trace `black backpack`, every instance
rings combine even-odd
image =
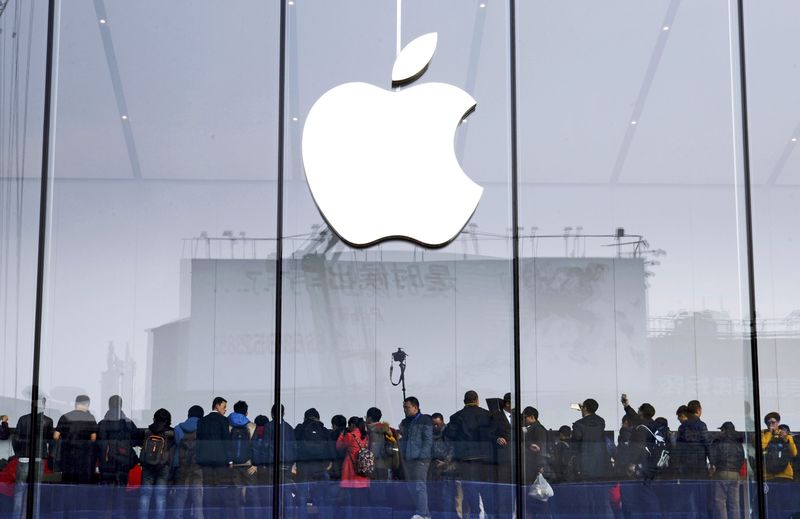
[[[160,434],[155,434],[148,430],[143,445],[140,458],[142,465],[154,468],[159,468],[167,465],[170,461],[169,450],[166,437]]]
[[[253,451],[249,428],[246,426],[241,426],[233,427],[230,432],[230,435],[232,443],[232,450],[233,462],[236,464],[243,464],[252,460],[252,455]]]
[[[768,474],[778,474],[784,472],[791,460],[791,456],[788,448],[788,442],[778,438],[772,438],[768,444],[764,452],[765,469]]]
[[[256,432],[251,443],[252,447],[252,455],[251,462],[255,465],[267,465],[272,463],[272,451],[266,429],[268,425],[266,426],[257,426]]]
[[[666,432],[658,429],[654,431],[642,423],[638,428],[643,428],[648,433],[648,438],[645,445],[645,454],[641,469],[643,476],[648,479],[652,479],[659,471],[669,467],[670,459],[670,451],[666,436]]]
[[[178,452],[178,464],[181,466],[187,466],[197,464],[197,431],[192,432],[184,432],[184,435],[179,445]]]
[[[102,438],[98,441],[99,453],[99,466],[101,473],[106,474],[126,473],[138,462],[133,447],[134,426],[127,421],[103,422],[100,431]]]
[[[329,434],[322,423],[318,422],[310,422],[302,425],[297,432],[300,433],[296,439],[298,447],[298,456],[300,460],[313,461],[322,461],[329,458],[328,440]]]

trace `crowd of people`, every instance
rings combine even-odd
[[[590,398],[575,406],[582,418],[553,432],[543,425],[536,408],[526,406],[519,415],[524,421],[517,426],[510,393],[505,394],[492,411],[482,406],[476,391],[465,392],[464,407],[447,419],[440,413],[424,414],[416,397],[403,400],[404,419],[395,427],[383,420],[381,409],[370,407],[363,416],[334,415],[328,428],[315,408],[306,409],[302,423],[292,426],[284,421],[284,408],[272,407],[270,417],[259,415],[251,420],[247,402],[237,401],[229,415],[227,399],[215,397],[207,414],[199,404],[190,407],[184,420],[174,425],[170,411],[158,408],[150,425],[142,429],[123,413],[121,397],[111,396],[104,418],[98,422],[91,413],[89,396],[76,396],[75,408],[55,422],[41,411],[37,421],[42,434],[36,452],[31,452],[32,415],[21,416],[11,439],[17,460],[14,517],[23,516],[28,470],[59,473],[61,483],[76,485],[75,491],[94,485],[128,488],[133,471],[141,471],[138,504],[138,517],[165,518],[168,508],[172,517],[245,517],[245,511],[272,506],[272,485],[278,481],[286,514],[305,519],[312,508],[321,519],[364,513],[378,507],[391,508],[401,493],[415,519],[437,516],[469,518],[486,517],[511,518],[515,513],[515,443],[519,437],[523,454],[521,472],[530,490],[522,517],[550,517],[551,510],[538,488],[544,481],[554,485],[580,484],[582,514],[594,517],[651,517],[665,505],[658,481],[713,481],[712,485],[686,485],[682,498],[691,517],[741,517],[741,482],[746,478],[753,451],[750,441],[729,422],[719,425],[719,434],[711,434],[702,419],[702,405],[695,400],[677,408],[678,430],[671,433],[666,417],[657,417],[653,406],[644,402],[635,410],[622,394],[624,416],[615,442],[598,410],[599,403]],[[790,430],[773,411],[767,415],[760,443],[767,479],[773,482],[793,481],[798,451]],[[130,505],[115,498],[104,504],[106,511],[123,510]],[[275,459],[276,432],[280,441],[280,459]]]

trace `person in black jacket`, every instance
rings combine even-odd
[[[307,504],[310,496],[312,504],[320,510],[330,504],[325,502],[325,487],[322,482],[328,481],[328,474],[327,469],[333,457],[331,450],[330,432],[321,421],[319,413],[315,408],[310,408],[304,414],[304,421],[295,428],[294,433],[296,445],[297,468],[296,483],[299,518],[304,519],[308,517]]]
[[[154,413],[153,423],[145,430],[141,457],[142,473],[139,507],[139,519],[148,519],[152,517],[158,519],[164,519],[166,511],[166,496],[174,450],[174,432],[171,426],[171,415],[166,409],[160,408]],[[150,514],[150,506],[151,496],[154,501],[153,514]]]
[[[279,460],[271,459],[272,463],[266,467],[270,474],[274,473],[274,463],[277,462],[280,467],[280,477],[279,481],[274,481],[274,484],[280,484],[282,489],[283,501],[284,508],[293,506],[292,495],[296,494],[294,486],[294,477],[292,473],[292,467],[296,460],[296,444],[294,430],[284,419],[285,411],[285,407],[281,404],[280,411],[280,415],[278,415],[276,406],[274,404],[271,409],[271,416],[272,420],[266,427],[265,431],[270,445],[275,446],[275,438],[276,424],[280,429],[280,440],[281,452]]]
[[[17,423],[12,440],[13,449],[18,461],[14,490],[13,517],[18,518],[24,517],[28,474],[31,462],[33,462],[37,473],[36,480],[40,482],[44,471],[44,462],[50,455],[53,441],[58,436],[54,429],[53,420],[44,414],[45,404],[45,398],[41,397],[38,401],[37,406],[38,411],[37,420],[39,424],[42,441],[39,442],[37,453],[34,455],[31,451],[30,443],[32,423],[32,415],[29,413],[20,417]]]
[[[676,446],[679,462],[680,475],[682,479],[693,480],[707,480],[709,476],[708,460],[709,454],[709,443],[707,426],[700,418],[702,409],[698,401],[691,401],[687,406],[686,420],[680,426],[677,433]],[[695,483],[687,488],[687,502],[694,517],[703,518],[708,516],[708,497],[706,487]]]
[[[108,507],[113,516],[114,510],[123,510],[125,503],[125,489],[128,483],[129,470],[139,462],[133,447],[141,443],[140,435],[135,423],[128,418],[122,410],[122,400],[120,396],[114,395],[108,399],[109,409],[98,425],[97,442],[97,453],[101,484],[115,488],[109,488],[110,497]]]
[[[636,412],[629,404],[627,396],[623,394],[621,401],[624,407],[626,418],[631,427],[627,458],[624,461],[623,472],[630,481],[626,481],[621,487],[623,509],[628,511],[626,517],[635,518],[652,516],[653,512],[660,509],[659,500],[652,485],[657,469],[657,428],[653,418],[655,414],[655,408],[649,403],[642,403]]]
[[[585,496],[583,503],[586,515],[594,517],[608,517],[612,515],[609,498],[609,485],[598,483],[609,479],[611,471],[611,462],[605,434],[605,420],[596,414],[599,405],[596,400],[588,398],[580,406],[582,417],[573,424],[572,431],[572,445],[576,452],[576,459],[579,479],[584,482]]]
[[[524,447],[523,452],[525,480],[526,485],[532,484],[540,472],[545,470],[549,457],[547,437],[547,429],[538,421],[539,413],[536,408],[528,406],[523,411],[524,427],[525,427],[523,439]]]
[[[225,416],[227,409],[227,401],[221,397],[215,397],[212,403],[212,410],[198,422],[197,433],[197,462],[203,472],[205,517],[223,517],[225,505],[235,506],[236,501],[234,496],[229,489],[220,487],[227,487],[232,483],[231,474],[233,463],[228,420]]]
[[[713,488],[713,496],[714,518],[731,519],[741,517],[739,498],[740,486],[740,471],[745,458],[741,434],[736,431],[732,422],[727,421],[719,428],[721,432],[719,437],[710,445],[710,453],[714,479]]]
[[[493,458],[496,484],[495,489],[494,511],[492,513],[501,517],[510,517],[513,507],[513,497],[510,486],[513,476],[513,469],[512,462],[514,454],[513,443],[516,439],[514,417],[510,393],[506,393],[502,399],[502,408],[492,413],[490,431],[489,435],[492,442],[494,454]]]
[[[491,416],[488,410],[480,407],[478,394],[471,390],[465,393],[464,400],[464,408],[452,415],[445,430],[445,437],[452,442],[454,450],[454,458],[457,464],[457,472],[456,476],[461,482],[464,496],[462,506],[462,519],[479,518],[480,510],[480,500],[488,501],[489,489],[485,482],[490,481],[488,473],[488,454],[490,446],[488,439],[488,431],[490,424]]]

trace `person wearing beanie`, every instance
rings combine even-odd
[[[197,519],[203,519],[203,484],[202,469],[197,463],[196,451],[197,447],[197,429],[199,420],[205,415],[202,406],[194,405],[189,408],[186,420],[173,429],[176,446],[173,461],[175,469],[175,519],[182,519],[184,512],[191,512],[193,517]]]

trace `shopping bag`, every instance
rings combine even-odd
[[[534,482],[530,487],[528,494],[531,497],[541,501],[546,501],[555,494],[552,487],[547,481],[541,473],[540,473]]]

